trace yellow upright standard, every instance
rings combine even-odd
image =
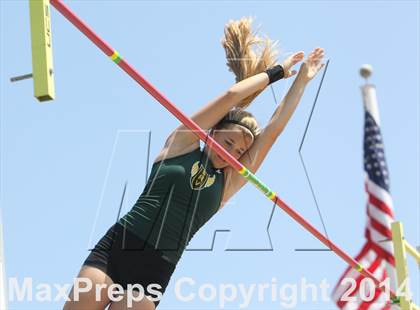
[[[34,88],[34,95],[40,102],[51,100],[53,100],[55,96],[52,47],[52,40],[50,16],[50,5],[49,0],[29,0],[30,12],[31,37],[32,47],[32,60]]]
[[[402,223],[400,222],[394,222],[391,224],[392,232],[392,239],[394,248],[395,266],[396,264],[397,275],[399,290],[399,305],[402,310],[420,310],[420,307],[413,303],[411,299],[411,293],[408,280],[409,278],[409,274],[407,264],[407,254],[410,254],[417,262],[420,267],[420,253],[411,245],[405,240]]]

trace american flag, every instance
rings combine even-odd
[[[393,205],[390,193],[389,174],[385,158],[384,147],[381,133],[379,116],[376,99],[376,92],[373,85],[364,85],[362,89],[365,113],[364,136],[364,156],[365,188],[367,195],[367,221],[365,231],[366,242],[361,251],[355,258],[364,268],[374,274],[378,280],[383,281],[389,277],[389,284],[391,289],[395,289],[395,264],[392,245],[391,224],[394,220]],[[392,309],[388,297],[378,289],[374,290],[370,285],[363,284],[363,276],[352,268],[348,267],[339,280],[333,292],[332,297],[339,309],[364,309]],[[350,287],[353,283],[354,288]]]

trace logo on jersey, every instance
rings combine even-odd
[[[207,172],[205,168],[203,166],[199,161],[196,161],[192,166],[191,171],[190,184],[192,189],[196,190],[200,190],[204,188],[209,187],[215,182],[216,176],[217,175],[214,175],[210,176]]]

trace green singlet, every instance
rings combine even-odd
[[[119,221],[121,225],[155,248],[163,252],[164,258],[174,264],[178,262],[186,246],[193,236],[218,210],[221,202],[224,186],[224,171],[214,168],[211,161],[199,147],[189,153],[162,160],[153,164],[146,186],[135,204]]]

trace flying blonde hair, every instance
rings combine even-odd
[[[268,37],[262,38],[257,35],[258,31],[252,31],[252,25],[253,19],[250,17],[243,17],[238,20],[231,20],[225,25],[224,36],[221,41],[226,53],[227,65],[230,71],[234,73],[236,82],[237,82],[262,72],[271,67],[277,64],[276,59],[279,51],[276,49],[277,41],[273,42]],[[261,130],[255,117],[250,112],[243,110],[251,104],[251,102],[264,90],[260,90],[244,99],[239,102],[236,107],[229,112],[215,127],[215,129],[222,129],[227,127],[229,123],[241,125],[249,130],[254,137],[258,136]]]
[[[253,17],[243,17],[238,20],[231,20],[225,25],[224,36],[221,41],[222,45],[225,50],[228,69],[234,73],[236,82],[237,82],[262,72],[271,67],[277,64],[278,50],[275,48],[279,41],[272,41],[266,35],[263,39],[258,35],[259,29],[253,31],[252,27]],[[236,106],[244,109],[250,105],[251,103],[263,90],[261,90],[244,99]]]

